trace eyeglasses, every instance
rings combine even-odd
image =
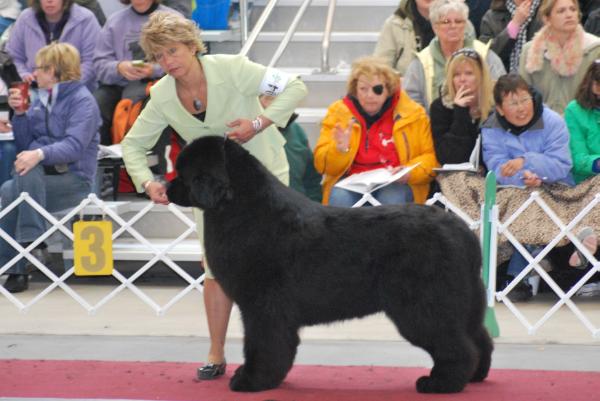
[[[465,24],[466,22],[466,20],[457,20],[443,19],[439,21],[438,20],[437,24],[445,28],[451,26],[449,25],[461,26]]]
[[[524,106],[529,104],[533,99],[531,96],[527,96],[515,101],[505,102],[505,107],[512,109],[516,109],[520,106]]]
[[[32,69],[35,70],[46,70],[51,66],[45,65],[41,65],[43,66],[36,66]]]

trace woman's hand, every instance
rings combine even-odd
[[[455,96],[454,101],[453,99],[454,104],[460,107],[466,107],[471,106],[475,98],[475,97],[465,86],[461,86],[456,93]]]
[[[27,73],[22,76],[22,81],[26,82],[30,84],[35,80],[35,76],[34,78],[33,74]]]
[[[525,186],[530,187],[537,187],[541,186],[543,180],[534,173],[526,169],[523,173],[523,182]]]
[[[512,21],[520,27],[525,21],[529,15],[530,10],[532,2],[532,0],[525,0],[519,5],[518,5],[514,15],[512,19]]]
[[[502,176],[507,177],[511,177],[513,176],[524,167],[524,158],[520,157],[518,158],[512,159],[507,162],[503,165],[501,167],[500,172]]]
[[[134,81],[143,79],[152,76],[153,72],[152,64],[146,63],[142,66],[137,67],[133,65],[131,61],[122,61],[117,65],[117,69],[119,73],[125,78],[130,81]]]
[[[169,204],[169,200],[167,196],[167,189],[165,185],[160,182],[155,181],[151,181],[146,184],[145,189],[146,193],[154,203],[160,204],[167,205]]]
[[[398,179],[396,182],[402,184],[407,184],[409,180],[410,176],[410,172],[408,172]],[[407,166],[398,166],[391,169],[392,176],[394,174],[395,174]]]
[[[232,140],[240,144],[246,143],[252,139],[256,134],[256,132],[252,123],[252,120],[248,119],[237,119],[227,124],[227,127],[232,128],[229,132],[226,133],[227,137]]]
[[[340,123],[336,123],[334,130],[334,138],[336,142],[336,147],[338,151],[343,152],[349,152],[349,145],[352,125],[353,127],[353,122],[354,122],[352,118],[347,125],[346,129],[343,129]]]
[[[23,151],[18,154],[14,163],[16,173],[21,176],[25,175],[35,167],[42,159],[38,150],[26,150],[28,151]]]
[[[17,88],[10,88],[9,91],[8,102],[9,106],[13,109],[15,115],[21,115],[25,114],[26,110],[27,109],[23,110],[23,103],[25,99],[21,96],[21,91]]]

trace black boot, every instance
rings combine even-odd
[[[10,274],[4,284],[4,288],[11,293],[17,293],[22,292],[28,289],[28,279],[29,279],[27,274]]]

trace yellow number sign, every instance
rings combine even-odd
[[[112,223],[109,221],[78,221],[73,224],[74,238],[74,267],[75,275],[80,276],[88,276],[111,275],[113,270],[112,243]]]

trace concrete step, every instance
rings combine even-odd
[[[350,65],[356,58],[372,54],[376,44],[376,34],[360,36],[365,40],[361,41],[358,36],[354,37],[347,32],[333,37],[329,50],[329,64],[333,67],[340,65]],[[305,41],[292,40],[277,63],[275,67],[298,68],[319,68],[321,61],[321,42],[316,40],[316,36],[307,34],[302,36],[311,40]],[[249,53],[249,59],[268,66],[279,43],[271,36],[268,41],[257,41]],[[229,42],[214,43],[211,47],[211,53],[232,54],[238,54],[240,49],[239,43]],[[342,38],[344,40],[336,40]]]
[[[133,238],[119,238],[113,242],[113,259],[116,261],[147,261],[153,258],[155,254],[149,247]],[[171,247],[167,254],[169,258],[176,262],[200,262],[203,254],[199,240],[196,238],[191,238],[181,241],[176,245]],[[173,242],[174,238],[147,238],[150,243],[159,251],[163,251]],[[63,259],[73,259],[73,252],[71,249],[63,250]]]
[[[320,134],[320,126],[321,122],[325,115],[327,110],[326,108],[298,108],[296,111],[299,115],[298,119],[296,120],[302,127],[306,133],[312,150],[316,144]]]
[[[379,31],[387,17],[394,13],[399,1],[390,2],[377,0],[369,2],[365,1],[350,2],[346,1],[338,1],[333,20],[333,31],[343,30],[360,31]],[[270,17],[265,24],[264,31],[270,31],[287,30],[299,10],[299,2],[280,2],[274,9]],[[321,2],[313,1],[298,24],[298,31],[311,30],[323,30],[325,26],[328,7],[328,2]],[[265,8],[258,5],[251,10],[250,25],[254,25]]]

